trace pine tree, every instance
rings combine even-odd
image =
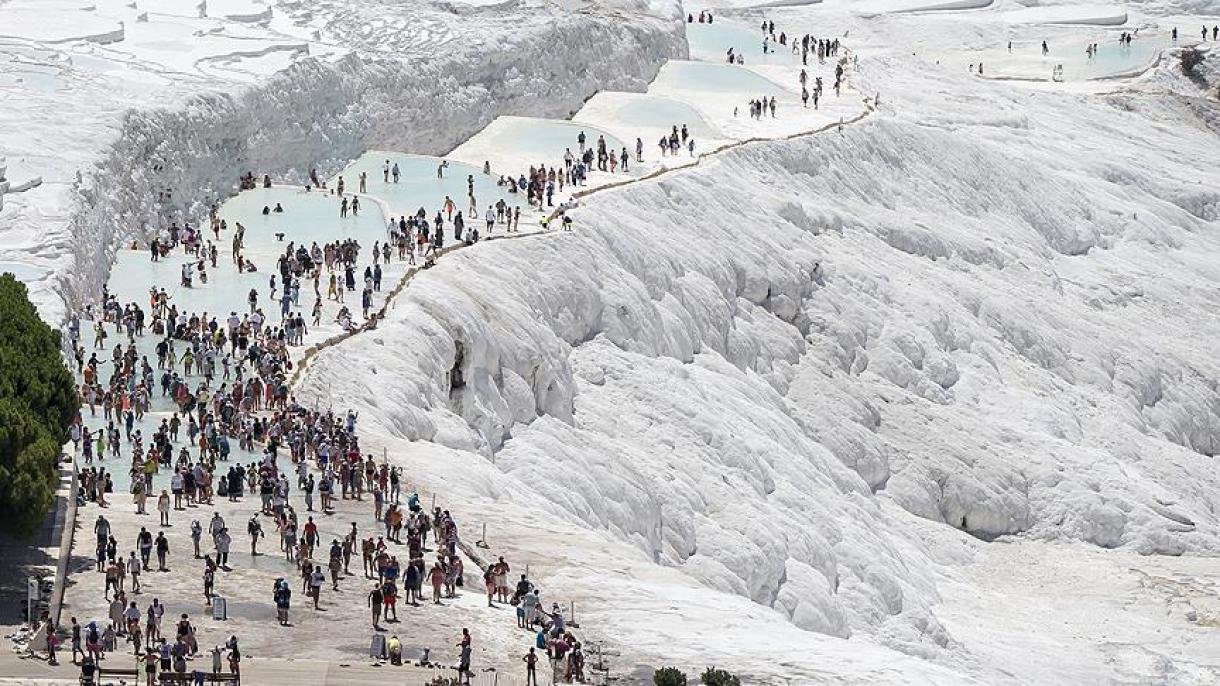
[[[28,298],[26,287],[9,273],[0,276],[0,528],[19,535],[28,534],[38,527],[52,503],[56,481],[56,461],[78,404],[72,375],[61,359],[59,333],[42,321]]]
[[[654,672],[653,680],[655,686],[686,686],[687,682],[686,675],[675,667],[664,667]]]
[[[701,683],[705,686],[740,686],[740,681],[738,677],[730,673],[725,670],[709,666],[701,676]]]

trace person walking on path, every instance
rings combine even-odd
[[[323,585],[326,579],[326,575],[322,570],[320,565],[315,565],[312,572],[309,577],[309,592],[312,598],[315,611],[319,610],[320,592]]]
[[[217,552],[217,562],[223,569],[228,569],[228,557],[232,540],[227,528],[222,528],[215,536],[215,545]]]
[[[526,686],[537,686],[536,666],[538,658],[534,647],[530,647],[528,653],[522,658],[526,665]]]
[[[190,533],[194,549],[194,558],[198,560],[201,556],[200,546],[202,533],[202,527],[198,520],[192,520]]]
[[[56,628],[53,621],[48,620],[46,627],[46,644],[48,655],[48,663],[51,665],[58,665],[57,656],[57,648],[60,640],[56,632]]]
[[[158,508],[160,519],[160,525],[164,527],[170,526],[169,520],[170,502],[170,497],[168,492],[163,489],[158,499]]]
[[[372,622],[374,630],[380,630],[380,621],[382,606],[384,602],[384,598],[380,584],[374,586],[368,597],[368,602],[371,608],[372,616]]]
[[[73,664],[77,664],[78,660],[77,655],[80,654],[82,658],[87,657],[82,647],[82,630],[75,616],[70,619],[71,623],[71,632],[72,660]]]
[[[289,613],[291,597],[291,590],[287,581],[281,578],[277,580],[273,595],[273,597],[277,610],[277,618],[281,626],[289,626]]]
[[[170,571],[166,566],[167,557],[169,550],[168,538],[165,537],[164,532],[159,532],[156,539],[155,544],[159,567],[158,570],[163,572]]]
[[[137,542],[144,571],[150,571],[150,562],[153,546],[153,536],[142,526],[137,538]]]
[[[462,628],[462,640],[457,644],[460,649],[458,669],[459,677],[459,683],[470,684],[472,673],[471,664],[472,638],[467,628]]]
[[[433,604],[442,605],[441,598],[442,589],[445,578],[445,573],[439,562],[433,564],[433,566],[429,574],[430,581],[433,589]]]
[[[141,562],[137,559],[135,551],[131,551],[126,564],[128,574],[131,578],[133,594],[141,592],[141,587],[139,579],[142,569]]]
[[[248,533],[251,538],[251,556],[258,556],[257,547],[258,539],[265,537],[257,513],[250,518],[248,525]]]

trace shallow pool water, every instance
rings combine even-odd
[[[661,69],[652,87],[726,93],[741,93],[754,96],[770,95],[786,90],[774,82],[744,67],[731,65],[690,61],[670,61]]]
[[[719,134],[693,107],[684,102],[658,96],[640,95],[634,97],[624,98],[622,104],[615,109],[615,118],[623,124],[632,127],[640,127],[654,129],[667,129],[675,125],[680,126],[685,124],[693,135],[700,137],[714,137]]]
[[[218,270],[209,268],[209,283],[203,284],[196,278],[191,289],[179,285],[182,265],[196,262],[177,251],[156,262],[151,261],[146,250],[123,250],[118,253],[108,286],[121,302],[136,302],[148,304],[150,287],[164,288],[171,297],[171,303],[189,312],[206,313],[223,320],[231,311],[247,314],[246,297],[252,288],[267,298],[270,276],[276,273],[274,264],[269,264],[266,259],[253,258],[259,269],[257,273],[236,274],[229,257],[228,241],[232,231],[222,235],[220,249],[224,268],[218,275]],[[266,312],[275,305],[269,301],[261,304]],[[302,305],[305,310],[311,305],[311,301]]]
[[[1075,78],[1075,73],[1084,78],[1096,78],[1135,71],[1150,65],[1160,51],[1170,45],[1166,36],[1148,36],[1134,40],[1128,45],[1120,45],[1115,37],[1108,41],[1097,41],[1098,49],[1091,60],[1085,53],[1085,45],[1076,45],[1074,59],[1067,59],[1063,61],[1066,76]],[[1057,53],[1052,50],[1052,58]]]
[[[731,47],[735,54],[743,55],[747,66],[753,64],[788,64],[800,58],[791,53],[791,43],[781,46],[775,41],[769,41],[767,53],[763,51],[764,42],[761,26],[752,28],[738,23],[722,20],[717,20],[711,24],[686,23],[686,32],[691,58],[716,62],[726,62],[727,52]]]
[[[60,77],[59,68],[46,64],[29,63],[10,55],[0,54],[0,87],[8,86],[35,90],[43,92],[52,92],[65,88],[65,83]]]
[[[1128,45],[1118,43],[1119,32],[1107,32],[1090,39],[1067,42],[1049,41],[1049,55],[1042,55],[1040,43],[1014,45],[1013,52],[997,51],[974,55],[972,60],[984,62],[985,76],[1047,80],[1052,78],[1056,65],[1062,65],[1062,80],[1081,80],[1110,78],[1138,72],[1152,65],[1160,52],[1172,44],[1165,33],[1147,34],[1136,38]],[[1092,58],[1086,53],[1087,45],[1097,43],[1097,50]]]
[[[366,197],[361,197],[360,215],[354,215],[349,211],[345,218],[340,217],[340,198],[327,191],[313,191],[284,187],[277,187],[269,189],[260,188],[239,194],[224,204],[220,215],[232,226],[235,217],[247,228],[247,244],[250,240],[276,242],[275,233],[284,233],[284,242],[293,241],[307,245],[315,241],[321,244],[350,237],[371,242],[384,236],[386,222],[376,204]],[[283,214],[261,215],[262,207],[274,208],[277,202],[285,209]],[[360,195],[353,184],[347,188],[347,199]],[[229,239],[222,235],[222,242]],[[221,249],[229,247],[226,242]]]
[[[508,157],[534,161],[538,164],[554,164],[562,158],[568,149],[575,155],[579,154],[578,136],[583,131],[586,136],[586,146],[596,146],[599,136],[605,139],[607,150],[618,150],[625,147],[625,143],[609,133],[592,126],[575,122],[523,117],[505,117],[496,121],[490,133],[494,136],[492,142],[499,157]]]
[[[11,273],[18,280],[24,282],[31,282],[40,280],[47,275],[47,270],[19,262],[4,261],[0,261],[0,274]]]
[[[29,89],[44,92],[53,92],[62,89],[65,85],[63,81],[54,75],[32,72],[20,72],[16,73],[0,73],[0,88],[5,86]]]
[[[108,503],[127,509],[132,507],[131,486],[131,465],[133,445],[124,441],[121,447],[121,455],[115,457],[108,449],[104,459],[95,459],[91,465],[83,462],[78,466],[105,470],[112,477],[114,492],[107,495]],[[168,399],[160,397],[159,386],[152,402],[153,411],[133,423],[133,430],[141,433],[146,448],[163,421],[168,422],[175,409]],[[231,450],[228,462],[217,462],[217,475],[227,473],[229,466],[241,463],[248,468],[261,460],[261,447],[252,452],[240,450],[237,439],[230,439]],[[161,467],[155,476],[147,507],[155,515],[156,499],[162,489],[169,489],[172,472],[168,467]],[[172,521],[188,522],[197,518],[205,527],[212,511],[201,505],[173,515]],[[96,414],[91,414],[87,405],[81,411],[84,426],[95,432],[105,426],[101,405],[96,408]],[[276,462],[278,469],[290,475],[296,473],[288,451],[280,449]],[[258,496],[247,488],[242,502],[249,503],[252,511],[257,508]],[[185,445],[187,440],[186,423],[184,419],[175,453]],[[140,353],[151,355],[150,360],[155,364],[155,352],[141,349]],[[194,376],[190,378],[192,385],[201,381],[202,377]],[[98,359],[108,358],[99,352]],[[92,340],[92,333],[86,337]],[[193,458],[198,451],[192,451]]]
[[[215,243],[219,254],[216,268],[208,267],[208,284],[196,277],[191,288],[179,285],[182,266],[196,264],[178,249],[155,263],[147,249],[118,250],[107,288],[122,302],[149,303],[149,288],[164,288],[180,311],[211,316],[223,322],[232,311],[242,315],[249,313],[247,297],[252,288],[258,292],[258,305],[274,323],[280,302],[271,298],[270,279],[277,273],[276,260],[292,240],[307,247],[314,241],[320,244],[353,237],[362,244],[360,268],[368,264],[367,254],[375,242],[386,239],[386,220],[373,194],[401,213],[423,207],[430,218],[441,206],[447,194],[460,204],[466,197],[466,174],[473,174],[480,201],[491,203],[504,192],[474,167],[451,162],[441,179],[435,173],[441,159],[375,151],[362,156],[343,171],[348,198],[355,194],[363,200],[359,216],[339,217],[339,198],[328,191],[282,186],[244,191],[222,203],[219,213],[229,226],[218,238],[208,230],[203,237]],[[114,472],[115,500],[126,503],[130,480],[130,446],[125,444],[121,458],[110,457],[101,464]],[[171,400],[160,396],[159,371],[150,414],[136,424],[146,438],[177,408]],[[238,222],[246,228],[244,254],[258,266],[255,273],[236,273],[231,260],[231,242]],[[327,302],[321,331],[311,325],[311,335],[327,336],[339,332],[333,318],[338,305]],[[309,317],[314,301],[311,283],[305,282],[293,310]],[[137,353],[155,362],[156,336],[136,337]],[[113,345],[127,341],[110,326],[104,348],[95,350],[100,358],[108,361]],[[385,159],[399,163],[400,183],[385,183],[380,170]],[[82,321],[82,342],[89,354],[95,351],[91,321]],[[389,281],[382,284],[383,293],[402,275],[403,265],[397,261],[384,272]],[[85,425],[93,429],[105,424],[99,408],[95,415],[84,408]],[[232,441],[233,460],[248,462],[257,454],[241,452]],[[164,487],[169,477],[164,469],[155,479],[154,492]],[[366,171],[368,194],[359,193],[359,172]],[[359,294],[349,294],[345,304],[359,312]],[[279,202],[285,213],[262,215],[263,207],[274,208]],[[219,365],[213,388],[225,382]],[[289,468],[286,451],[281,453],[280,468]],[[188,379],[193,387],[203,380],[198,374]],[[325,275],[319,288],[327,288]],[[0,271],[9,264],[0,261]],[[327,182],[333,190],[335,178]]]
[[[164,288],[174,304],[182,311],[216,318],[223,322],[232,311],[242,315],[249,313],[247,297],[252,288],[258,292],[258,306],[274,321],[279,309],[278,300],[271,299],[270,280],[274,274],[280,287],[276,260],[292,240],[307,247],[315,241],[321,244],[353,237],[362,244],[362,255],[367,255],[375,242],[386,238],[385,221],[377,204],[366,198],[359,216],[339,217],[338,198],[325,192],[282,187],[244,191],[222,203],[219,213],[229,226],[218,238],[208,230],[204,240],[215,243],[219,253],[216,269],[209,266],[207,284],[196,276],[190,288],[180,285],[181,266],[196,264],[178,248],[159,261],[151,261],[148,249],[126,249],[118,251],[107,287],[122,302],[148,303],[150,287]],[[258,266],[255,273],[237,273],[231,260],[231,241],[238,222],[246,228],[244,254]],[[147,437],[175,406],[168,398],[160,397],[159,381],[149,415],[137,425]],[[113,469],[116,493],[126,493],[130,483],[130,453],[126,451],[120,460],[107,460],[106,466]],[[305,282],[293,311],[309,315],[313,302],[312,284]],[[135,339],[139,354],[155,361],[156,336],[148,335]],[[108,359],[113,344],[126,341],[110,327],[106,350],[98,350],[99,357]],[[82,322],[83,344],[92,352],[93,338],[90,322]],[[262,215],[263,206],[272,208],[279,202],[285,211],[281,214]],[[99,416],[91,417],[85,408],[85,425],[97,429]],[[249,460],[256,455],[241,453],[233,442],[234,459]],[[348,303],[358,310],[360,297],[348,298]],[[164,470],[156,482],[157,489],[167,477]],[[214,387],[223,383],[220,366]],[[189,380],[194,385],[203,379],[196,375]],[[285,454],[280,467],[288,467]]]
[[[438,178],[437,170],[442,158],[386,152],[370,151],[350,164],[338,175],[343,177],[348,189],[357,190],[361,171],[367,174],[366,186],[369,191],[386,202],[391,213],[395,216],[413,213],[423,206],[430,218],[447,195],[453,201],[458,211],[468,211],[467,177],[473,175],[475,198],[482,209],[502,197],[511,205],[524,204],[519,194],[508,194],[496,185],[495,179],[482,173],[482,169],[471,165],[450,161],[442,176]],[[399,166],[400,178],[398,183],[384,181],[383,167],[386,161]],[[333,187],[336,180],[332,179],[328,184]]]
[[[121,71],[127,68],[123,63],[105,58],[87,54],[72,54],[69,59],[72,66],[78,70],[95,73],[112,73]]]
[[[218,269],[208,268],[209,282],[205,284],[196,278],[191,289],[179,285],[182,265],[195,263],[178,250],[161,260],[153,262],[147,249],[118,251],[108,287],[123,302],[147,302],[150,286],[164,287],[181,310],[227,315],[230,311],[248,312],[247,295],[252,288],[259,292],[264,311],[278,310],[277,304],[268,300],[270,276],[277,273],[275,261],[291,241],[308,247],[315,241],[320,245],[348,238],[357,239],[366,251],[386,236],[385,221],[376,205],[370,201],[361,209],[359,216],[339,217],[337,198],[323,193],[279,187],[245,191],[225,202],[220,209],[220,216],[226,220],[229,228],[217,238],[208,230],[204,238],[215,243],[219,252]],[[257,265],[257,272],[236,274],[231,261],[231,241],[238,222],[246,228],[244,254]],[[279,202],[285,210],[283,214],[261,215],[263,206],[273,207]],[[312,304],[312,294],[302,293],[299,309],[306,312]],[[278,239],[276,233],[284,233],[283,240]]]

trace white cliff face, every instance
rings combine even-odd
[[[673,608],[647,561],[658,562],[687,584],[776,610],[780,619],[742,618],[734,631],[802,631],[874,641],[972,674],[982,668],[938,616],[940,578],[958,579],[986,549],[972,542],[1009,536],[1165,555],[1217,552],[1213,455],[1220,425],[1214,317],[1217,242],[1214,188],[1220,164],[1192,153],[1215,142],[1207,127],[1154,125],[1167,116],[1198,121],[1187,99],[1136,91],[1083,101],[1076,96],[1014,92],[1000,85],[943,86],[938,75],[913,76],[894,62],[862,60],[869,85],[886,93],[884,112],[838,134],[746,146],[689,171],[588,198],[570,234],[497,242],[449,258],[409,287],[374,336],[358,337],[320,356],[301,387],[305,398],[363,398],[361,418],[419,478],[466,491],[472,509],[494,520],[527,556],[545,540],[578,559],[551,563],[553,585],[604,602],[607,587],[648,608],[641,613],[738,619],[727,598],[718,613],[694,602]],[[607,635],[643,658],[668,659],[642,628],[606,609]],[[662,625],[667,641],[721,653],[766,670],[699,627]],[[557,531],[502,513],[540,503]],[[455,453],[400,446],[402,439],[439,443]],[[448,387],[459,344],[464,388]],[[1097,668],[1138,679],[1139,667],[1102,665]]]
[[[10,187],[10,182],[6,179],[7,165],[7,161],[5,157],[0,156],[0,209],[3,209],[3,197],[8,191]]]

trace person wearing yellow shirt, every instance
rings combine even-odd
[[[402,665],[402,646],[401,642],[397,636],[393,635],[389,639],[387,643],[387,650],[391,664],[396,665]]]

